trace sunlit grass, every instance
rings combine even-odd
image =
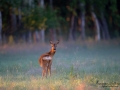
[[[38,63],[38,59],[40,55],[41,54],[48,51],[45,47],[41,48],[37,46],[37,49],[31,48],[31,50],[27,51],[30,48],[25,48],[22,50],[15,50],[11,53],[10,51],[6,50],[0,51],[0,90],[115,90],[113,89],[118,90],[120,89],[120,85],[117,86],[119,87],[103,87],[97,83],[107,83],[109,84],[115,82],[120,84],[120,54],[119,56],[120,51],[120,47],[118,46],[109,46],[109,47],[101,45],[95,46],[72,45],[70,45],[72,46],[66,45],[63,47],[58,46],[58,48],[53,60],[52,69],[52,77],[48,76],[47,78],[42,79],[41,76],[41,68],[40,68]]]

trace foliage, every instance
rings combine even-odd
[[[69,6],[67,6],[68,11],[72,13],[73,15],[77,16],[76,10],[77,6],[77,0],[72,0]]]
[[[65,20],[61,17],[57,16],[57,12],[59,12],[57,10],[53,10],[49,8],[45,9],[40,7],[38,7],[37,6],[31,10],[27,11],[29,10],[24,10],[24,14],[23,21],[25,23],[25,27],[28,28],[32,29],[30,30],[38,29],[53,28],[60,27],[60,21],[61,21]]]
[[[47,19],[46,24],[48,28],[55,28],[60,26],[59,22],[58,21],[59,17],[57,17],[57,12],[59,11],[55,10],[52,10],[52,9],[48,7],[45,12],[47,13],[45,14]]]
[[[0,0],[0,8],[4,8],[2,7],[6,8],[15,7],[19,7],[23,1],[24,0],[17,0],[19,1],[15,0]]]
[[[92,0],[92,3],[90,4],[94,5],[94,9],[97,9],[99,11],[104,11],[106,6],[108,2],[108,0]]]
[[[102,16],[101,13],[103,13],[107,22],[109,31],[112,35],[118,37],[120,34],[120,30],[119,32],[120,26],[120,8],[118,8],[119,4],[118,3],[117,4],[118,0],[65,0],[67,1],[61,0],[53,1],[52,8],[53,6],[52,10],[49,6],[50,4],[48,1],[44,0],[45,7],[43,8],[42,9],[39,5],[39,0],[18,0],[20,1],[14,0],[0,0],[0,11],[2,11],[2,23],[3,31],[5,31],[5,33],[11,33],[13,36],[14,32],[11,32],[12,27],[11,23],[13,18],[12,18],[11,14],[14,14],[17,19],[16,21],[17,23],[16,25],[19,26],[17,29],[18,31],[23,29],[24,31],[27,30],[25,29],[34,31],[35,30],[48,29],[49,31],[49,28],[62,28],[61,30],[65,28],[67,30],[63,31],[65,30],[62,31],[63,33],[68,35],[69,32],[68,29],[70,25],[71,15],[73,15],[77,17],[76,24],[76,26],[77,30],[79,26],[78,23],[78,19],[81,17],[79,17],[82,11],[84,11],[86,16],[91,18],[91,11],[94,11],[99,21],[102,20],[101,17]],[[18,9],[21,9],[21,16],[24,28],[24,30],[21,26],[17,25],[18,24],[18,17],[20,14]],[[96,32],[92,30],[91,33],[92,33]],[[31,3],[33,5],[28,5]],[[90,21],[91,23],[90,19],[88,22]],[[21,28],[19,30],[19,27]],[[14,8],[14,12],[13,10]],[[78,35],[80,35],[79,33]],[[68,33],[65,33],[66,32]]]
[[[46,23],[45,25],[47,18],[46,19],[45,14],[44,9],[39,7],[35,7],[35,8],[28,10],[30,11],[25,10],[24,12],[24,16],[22,20],[25,24],[25,27],[30,29],[33,30],[38,29],[42,29],[46,28]]]

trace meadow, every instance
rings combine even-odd
[[[40,44],[28,44],[8,45],[0,46],[0,90],[120,90],[120,43],[117,43],[113,41],[114,42],[106,42],[84,43],[84,44],[76,42],[72,43],[62,43],[58,45],[56,54],[55,55],[53,59],[52,70],[52,76],[48,76],[47,78],[42,79],[41,74],[41,68],[38,63],[38,60],[41,54],[42,54],[49,51],[51,47],[50,46],[49,44],[42,45]]]

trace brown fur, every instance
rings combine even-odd
[[[51,71],[52,59],[56,51],[56,47],[59,42],[59,41],[55,44],[54,44],[51,42],[50,42],[52,47],[50,51],[46,53],[41,55],[38,61],[39,61],[39,63],[42,68],[42,77],[45,77],[43,76],[47,77],[48,71],[50,76],[51,75]],[[46,60],[42,58],[46,56],[50,56],[51,58],[51,60]]]
[[[42,55],[41,56],[39,60],[39,63],[42,68],[43,66],[43,64],[44,62],[49,63],[48,59],[47,61],[43,60],[44,55],[45,56],[49,56],[53,57],[53,55],[54,55],[56,51],[50,52],[52,51],[48,52]]]

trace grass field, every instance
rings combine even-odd
[[[105,43],[101,42],[102,43],[95,44],[91,44],[85,43],[87,44],[82,44],[78,43],[72,44],[66,43],[68,44],[62,44],[58,45],[56,54],[55,55],[53,60],[52,69],[52,76],[47,78],[42,79],[41,76],[41,69],[38,63],[38,60],[41,54],[49,51],[50,47],[49,45],[32,44],[28,45],[24,44],[20,45],[14,45],[10,46],[6,45],[0,47],[0,90],[120,90],[120,44],[109,43]]]

